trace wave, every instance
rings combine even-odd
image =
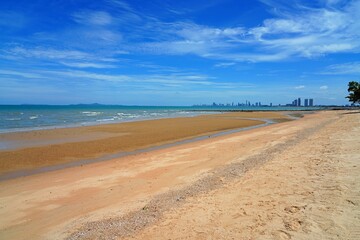
[[[99,119],[95,121],[100,122],[114,121],[120,119],[116,117],[112,117],[114,118]]]
[[[9,121],[18,121],[22,119],[20,118],[7,118],[4,120]]]
[[[95,112],[89,111],[85,111],[81,113],[87,116],[96,116],[102,114],[102,112]]]
[[[153,116],[163,116],[167,114],[162,113],[151,113],[148,115]]]
[[[119,116],[131,116],[132,114],[127,113],[123,113],[121,112],[116,114]]]

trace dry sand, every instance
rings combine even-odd
[[[258,168],[250,170],[241,178],[236,179],[215,190],[190,199],[183,206],[167,211],[158,223],[131,237],[131,239],[360,239],[360,112],[355,115],[344,115],[334,122],[330,122],[326,127],[318,126],[314,129],[314,134],[308,134],[293,146],[276,154],[270,161]]]
[[[342,112],[319,112],[297,120],[182,145],[114,160],[6,181],[0,183],[0,239],[115,239],[121,237],[133,239],[359,239],[360,219],[360,168],[359,164],[360,148],[360,113],[346,114]]]
[[[10,172],[18,170],[31,169],[70,162],[77,160],[99,157],[109,154],[140,149],[209,134],[231,129],[249,127],[264,123],[258,120],[249,120],[248,118],[270,119],[278,121],[288,120],[289,118],[279,113],[263,112],[241,112],[235,113],[207,115],[189,118],[179,118],[165,119],[101,125],[85,127],[70,128],[46,130],[0,134],[0,142],[7,142],[13,149],[0,151],[0,173]]]

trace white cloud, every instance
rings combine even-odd
[[[71,67],[86,68],[112,68],[117,67],[113,64],[108,63],[114,63],[120,60],[115,58],[110,57],[92,54],[86,52],[74,50],[68,50],[49,48],[44,48],[40,47],[34,48],[14,47],[8,49],[2,50],[2,54],[0,54],[0,58],[16,60],[26,59],[41,60],[45,60]]]
[[[118,44],[122,39],[122,34],[118,33],[118,32],[106,29],[88,29],[90,30],[79,31],[79,32],[82,36],[83,34],[84,40],[93,41],[93,43],[97,42],[97,43],[101,42],[102,45],[111,44],[111,45]]]
[[[25,72],[18,71],[6,70],[0,70],[0,75],[6,75],[19,76],[21,77],[34,79],[39,78],[43,78],[43,76],[41,74]]]
[[[15,47],[4,51],[6,54],[19,57],[33,58],[52,59],[84,59],[93,58],[90,54],[83,52],[75,50],[59,50],[48,48],[35,48],[29,49],[21,47]]]
[[[85,43],[85,46],[92,46],[92,48],[96,46],[113,45],[119,43],[122,39],[122,35],[119,31],[119,18],[113,15],[106,11],[83,10],[73,13],[72,18],[78,25],[75,27],[70,28],[61,33],[58,33],[61,37],[63,41],[73,41],[74,37],[76,41],[85,41],[80,43],[82,44]]]
[[[344,4],[342,3],[346,2],[346,0],[323,0],[321,1],[325,2],[326,5],[331,6],[337,5],[340,4]]]
[[[77,82],[85,80],[88,81],[101,81],[119,84],[131,84],[135,87],[150,86],[171,86],[177,85],[186,88],[200,86],[206,86],[211,89],[220,88],[235,88],[233,89],[253,87],[249,83],[234,82],[218,81],[214,78],[209,76],[200,74],[184,73],[162,74],[152,74],[144,75],[140,74],[130,75],[112,74],[96,73],[88,71],[80,71],[76,70],[72,71],[66,70],[61,71],[57,70],[30,70],[18,71],[6,70],[8,71],[1,70],[0,75],[9,76],[7,75],[20,76],[32,79],[39,78],[51,81],[55,80],[60,81],[64,79],[68,81],[72,80]]]
[[[294,89],[304,89],[306,87],[304,85],[301,85],[294,87]]]
[[[88,62],[62,62],[60,63],[66,66],[77,68],[97,68],[101,69],[106,68],[113,68],[117,67],[115,65],[107,64],[98,63]]]
[[[360,17],[360,4],[352,4],[343,10],[327,9],[310,9],[300,14],[286,14],[285,17],[265,20],[263,26],[249,30],[250,35],[252,35],[258,43],[266,47],[270,50],[286,52],[290,55],[296,55],[308,57],[331,53],[355,51],[359,51],[360,45],[357,33],[360,29],[360,24],[354,24],[353,19]]]
[[[328,88],[328,86],[326,85],[322,86],[320,86],[320,89],[323,90],[327,90]]]
[[[72,49],[84,49],[83,45],[92,51],[97,48],[116,56],[116,51],[127,53],[164,54],[175,55],[193,54],[205,58],[209,58],[227,62],[267,62],[280,61],[294,57],[311,58],[328,54],[349,52],[354,53],[360,52],[360,43],[359,39],[360,23],[360,0],[348,2],[341,0],[320,0],[316,8],[312,5],[306,5],[306,1],[296,1],[292,3],[284,1],[260,0],[272,8],[273,17],[266,19],[256,27],[248,28],[241,25],[218,27],[202,25],[185,19],[177,22],[165,22],[143,12],[138,11],[125,1],[117,0],[106,0],[112,10],[110,15],[107,11],[82,10],[72,15],[73,20],[77,23],[77,27],[55,33],[51,37],[52,41],[66,42],[68,46],[77,46]],[[36,58],[82,60],[92,62],[87,53],[74,50],[36,49],[27,49],[15,48],[11,53]],[[50,34],[43,33],[43,39],[48,40]]]
[[[360,30],[360,23],[354,19],[360,19],[360,1],[349,2],[346,6],[335,8],[336,3],[333,0],[332,7],[327,7],[328,4],[322,8],[315,8],[300,5],[301,2],[297,2],[292,8],[288,6],[278,13],[278,17],[266,19],[261,26],[252,28],[234,27],[215,28],[210,26],[198,25],[194,23],[184,22],[169,24],[163,24],[161,29],[157,29],[161,32],[161,36],[167,36],[168,41],[156,41],[144,44],[140,47],[142,51],[148,51],[152,53],[165,54],[194,54],[202,57],[227,60],[232,61],[250,61],[254,62],[265,61],[278,61],[293,57],[304,57],[309,58],[321,56],[326,54],[346,52],[360,52],[360,43],[358,33]]]
[[[92,25],[96,25],[101,26],[110,25],[113,21],[113,20],[112,16],[108,13],[104,11],[91,11],[87,10],[89,11],[78,12],[73,15],[76,22],[83,24]]]
[[[322,74],[337,75],[356,74],[360,74],[360,62],[348,62],[350,63],[337,64],[328,66],[322,73]]]
[[[178,23],[171,26],[176,29],[176,34],[186,40],[191,41],[208,41],[218,39],[222,40],[231,39],[235,39],[242,36],[245,32],[243,28],[239,27],[233,28],[215,28],[199,25],[192,23]]]
[[[237,64],[234,62],[221,62],[223,63],[218,63],[214,65],[214,67],[218,67],[222,68],[232,66]]]
[[[123,1],[117,0],[107,0],[107,2],[111,3],[113,5],[129,12],[134,12],[134,9],[127,3]]]

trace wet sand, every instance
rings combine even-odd
[[[259,125],[264,122],[260,120],[250,120],[247,118],[255,118],[260,119],[264,118],[280,121],[288,120],[289,118],[279,113],[263,112],[245,112],[241,113],[233,113],[209,115],[187,118],[175,118],[101,125],[85,127],[69,128],[46,130],[0,134],[0,142],[7,143],[9,149],[0,151],[0,174],[27,169],[26,170],[72,162],[83,159],[90,159],[121,152],[127,152],[164,144],[232,129],[242,128]]]
[[[0,189],[0,239],[115,239],[119,238],[140,239],[321,239],[359,239],[360,213],[360,171],[359,158],[360,114],[345,114],[342,110],[308,115],[300,119],[218,137],[103,162],[1,182]]]

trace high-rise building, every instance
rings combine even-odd
[[[293,106],[298,106],[298,102],[296,98],[293,102]]]
[[[305,99],[304,102],[304,106],[307,107],[309,106],[308,99]]]
[[[311,107],[315,106],[314,105],[313,99],[309,99],[309,106]]]
[[[297,105],[297,106],[301,106],[301,98],[298,98]]]

